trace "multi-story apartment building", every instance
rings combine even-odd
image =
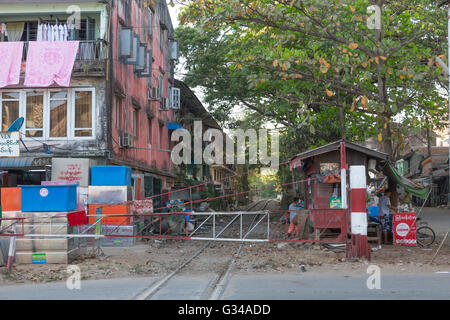
[[[233,164],[226,164],[225,159],[226,145],[224,144],[223,156],[224,154],[223,164],[215,164],[209,165],[204,162],[201,164],[195,164],[193,154],[191,164],[178,166],[177,171],[183,180],[181,186],[188,184],[199,184],[205,183],[212,184],[223,194],[231,193],[233,188],[231,177],[236,175]],[[175,80],[175,88],[180,89],[180,109],[176,113],[176,122],[178,122],[178,126],[187,129],[191,134],[191,145],[194,146],[194,121],[200,121],[202,126],[202,137],[203,139],[208,129],[216,129],[222,131],[224,141],[226,136],[218,123],[205,108],[193,91],[182,81]],[[203,140],[202,147],[202,152],[205,148],[210,142]]]
[[[173,29],[166,1],[162,0],[110,0],[106,1],[84,0],[69,1],[65,0],[0,0],[0,25],[8,32],[0,35],[0,41],[24,41],[21,83],[0,88],[0,115],[2,131],[6,130],[15,119],[22,117],[26,120],[21,130],[24,143],[30,152],[23,151],[19,159],[0,159],[0,167],[14,177],[13,181],[17,183],[34,183],[47,179],[54,157],[89,158],[100,164],[113,164],[131,166],[135,177],[144,176],[145,195],[148,196],[170,188],[174,181],[174,171],[170,160],[169,123],[173,122],[174,112],[172,108],[179,106],[179,92],[172,89],[174,80],[174,64],[177,57]],[[68,26],[70,40],[80,41],[69,86],[65,88],[55,84],[46,87],[32,87],[24,85],[24,75],[26,68],[29,43],[43,40],[39,35],[39,27],[44,26]]]

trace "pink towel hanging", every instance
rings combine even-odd
[[[73,67],[79,46],[79,41],[55,42],[42,41],[40,42],[30,42],[28,52],[24,86],[33,87],[47,87],[51,85],[55,82],[59,85],[67,88],[70,84]]]
[[[1,68],[0,77],[0,89],[9,85],[15,85],[19,84],[20,80],[20,72],[23,53],[23,42],[0,42],[0,64]]]

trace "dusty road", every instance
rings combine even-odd
[[[424,207],[420,215],[434,230],[438,239],[442,239],[450,227],[450,209],[434,208],[428,208]],[[450,244],[450,237],[448,237],[446,241],[447,244]]]
[[[255,300],[267,299],[272,300],[347,299],[434,299],[450,299],[450,274],[438,274],[434,273],[420,274],[381,274],[381,289],[368,289],[366,283],[368,275],[361,272],[357,273],[337,274],[321,274],[307,271],[303,273],[271,274],[234,274],[227,286],[224,293],[220,298],[226,300],[240,300],[244,299]],[[131,299],[158,280],[154,277],[139,278],[127,278],[103,280],[90,280],[82,281],[80,290],[68,290],[65,282],[57,282],[49,284],[29,284],[0,287],[0,299],[49,299],[66,300]],[[215,276],[214,274],[201,274],[177,276],[166,286],[161,289],[152,299],[159,300],[193,300],[204,299],[209,284]]]

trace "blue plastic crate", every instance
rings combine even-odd
[[[39,185],[20,185],[21,189],[21,202],[22,212],[63,212],[76,210],[77,206],[77,185],[49,185],[45,186]]]
[[[377,206],[371,206],[367,208],[369,212],[369,216],[371,217],[378,218],[379,216],[379,207]]]
[[[92,166],[91,171],[91,186],[132,186],[132,172],[131,168],[124,166]]]

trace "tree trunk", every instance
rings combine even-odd
[[[340,125],[341,137],[342,139],[346,139],[345,124],[345,116],[343,108],[343,105],[340,104],[340,100],[338,97],[339,101],[339,115]]]

